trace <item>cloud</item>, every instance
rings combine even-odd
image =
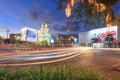
[[[27,19],[31,21],[37,22],[41,23],[39,22],[48,22],[53,25],[54,24],[63,24],[64,22],[64,18],[61,18],[61,16],[58,16],[54,15],[53,17],[53,13],[52,15],[48,9],[46,9],[42,12],[41,12],[38,10],[30,10],[28,11],[28,15]]]
[[[32,20],[36,20],[40,17],[40,13],[38,11],[34,10],[32,10],[28,11],[28,12]]]
[[[33,3],[33,7],[38,8],[39,8],[43,5],[42,4],[35,2]]]
[[[79,31],[80,27],[78,23],[76,22],[72,22],[74,23],[66,23],[65,25],[61,25],[57,24],[52,27],[51,28],[55,30],[60,31],[67,32],[65,31],[70,30],[70,32]]]
[[[47,14],[51,13],[50,12],[50,10],[46,9],[43,11]]]
[[[57,24],[52,27],[54,30],[61,31],[67,31],[68,28],[64,25],[61,25]]]
[[[79,28],[79,23],[77,22],[71,22],[73,23],[68,23],[68,25],[71,31],[78,31],[80,27]]]

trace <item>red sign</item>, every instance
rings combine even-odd
[[[114,30],[110,32],[110,34],[115,35],[116,34],[116,30],[115,32]]]
[[[116,42],[117,41],[115,37],[113,40],[113,42]]]
[[[107,36],[107,34],[106,33],[102,33],[101,36],[103,38]]]
[[[116,31],[114,30],[110,31],[108,31],[104,33],[101,34],[100,37],[105,38],[108,34],[115,35],[116,35]]]
[[[110,31],[107,31],[106,33],[107,35],[110,34]]]

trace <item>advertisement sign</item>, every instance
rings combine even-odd
[[[74,44],[77,44],[77,38],[74,38]]]
[[[36,30],[34,29],[28,28],[26,27],[21,29],[22,36],[21,37],[21,41],[26,41],[35,42],[36,40]]]
[[[51,39],[51,43],[54,43],[54,37],[52,35]]]
[[[27,30],[27,41],[34,42],[36,42],[36,30],[28,29]]]
[[[114,42],[118,41],[117,40],[117,26],[113,26],[115,27],[110,27],[97,29],[93,30],[90,31],[91,35],[91,42],[94,43],[100,43],[109,41]]]

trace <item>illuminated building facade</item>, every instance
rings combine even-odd
[[[32,42],[36,42],[36,31],[38,30],[26,27],[24,28],[22,28],[21,31],[21,41],[27,41]]]
[[[49,29],[48,24],[49,23],[45,22],[41,24],[40,32],[39,30],[37,36],[38,34],[38,44],[41,45],[51,45],[51,35],[49,33]]]
[[[72,44],[73,42],[74,37],[69,36],[71,35],[59,34],[50,34],[49,31],[49,27],[47,26],[49,26],[47,22],[43,22],[41,25],[41,26],[40,30],[38,30],[26,27],[21,29],[21,41],[30,42],[34,42],[37,44],[35,45],[45,46],[60,45],[64,46],[65,45]]]
[[[21,34],[10,34],[10,39],[16,40],[20,40]]]
[[[45,22],[41,24],[41,26],[40,30],[38,30],[26,27],[21,29],[21,41],[34,42],[36,42],[37,45],[51,45],[51,44],[50,40],[51,42],[50,38],[51,40],[51,35],[49,33],[48,23],[46,22]]]
[[[120,31],[119,27],[115,26],[111,26],[113,27],[108,27],[104,28],[96,29],[90,31],[84,32],[82,32],[78,34],[79,36],[78,35],[79,41],[78,39],[79,44],[86,44],[84,45],[90,44],[94,47],[119,47],[120,37]]]
[[[69,35],[59,34],[52,34],[52,35],[54,38],[54,44],[62,44],[60,45],[70,44],[71,43],[70,38],[70,36]]]

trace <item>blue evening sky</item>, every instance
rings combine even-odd
[[[63,25],[65,24],[66,18],[64,11],[57,11],[57,7],[53,0],[0,0],[0,36],[2,36],[6,37],[6,32],[5,32],[8,28],[10,31],[10,33],[20,33],[20,29],[24,27],[25,26],[31,27],[32,28],[39,29],[40,27],[40,23],[46,21],[48,21],[50,24],[50,26],[57,25],[55,24]],[[120,12],[120,4],[118,4],[120,3],[116,4],[113,8],[116,14],[119,14]],[[60,33],[60,31],[57,31],[53,29],[50,29],[50,32],[55,33]],[[84,32],[84,29],[82,29],[79,31],[83,30]],[[68,27],[67,25],[66,27]]]

